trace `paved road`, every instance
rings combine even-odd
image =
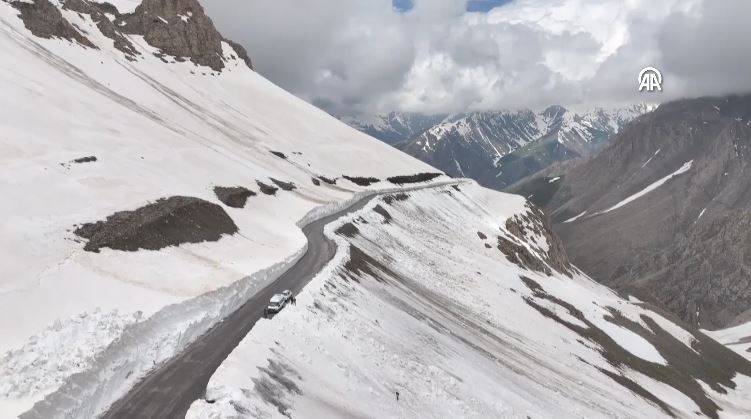
[[[359,210],[377,194],[362,199],[346,209],[316,221],[303,228],[308,244],[308,250],[299,261],[272,283],[256,294],[240,308],[220,322],[190,345],[181,353],[147,376],[124,397],[113,404],[103,418],[183,418],[192,402],[203,397],[209,380],[219,366],[247,334],[257,321],[263,316],[265,307],[273,294],[289,289],[296,294],[332,259],[336,251],[336,244],[322,233],[325,225],[349,213]],[[426,187],[434,187],[440,185],[434,184]],[[405,188],[404,191],[418,188]]]

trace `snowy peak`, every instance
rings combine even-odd
[[[389,144],[394,144],[408,140],[421,133],[427,129],[442,121],[447,116],[442,114],[430,115],[425,115],[417,113],[393,111],[387,114],[351,116],[339,117],[342,121],[359,130]]]
[[[502,189],[556,162],[588,155],[603,145],[610,136],[616,133],[627,123],[651,109],[648,105],[641,104],[623,108],[592,108],[580,113],[556,104],[539,111],[527,109],[480,112],[452,115],[409,141],[398,144],[398,148],[453,176],[470,177],[488,187]]]

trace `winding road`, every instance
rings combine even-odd
[[[305,226],[302,230],[307,239],[308,249],[301,259],[279,277],[252,297],[240,308],[218,323],[179,354],[146,376],[122,398],[113,404],[103,418],[183,418],[193,401],[203,397],[210,378],[220,365],[248,333],[259,319],[263,317],[265,308],[272,295],[289,288],[296,295],[336,254],[336,243],[324,235],[324,227],[332,221],[362,208],[375,197],[389,192],[382,192],[364,197],[343,210],[317,220]],[[446,182],[402,189],[406,191],[443,186],[457,182]]]

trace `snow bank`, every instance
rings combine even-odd
[[[276,278],[298,260],[307,251],[307,246],[288,259],[256,273],[231,285],[183,302],[166,307],[144,321],[126,326],[119,338],[96,357],[90,368],[83,372],[71,375],[57,391],[47,396],[21,417],[39,417],[43,418],[62,417],[91,418],[106,410],[111,404],[121,397],[149,371],[179,352],[219,321],[236,310],[253,295]]]

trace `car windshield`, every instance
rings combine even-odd
[[[271,304],[277,304],[281,303],[284,299],[284,296],[280,294],[277,294],[273,296],[270,301]]]

